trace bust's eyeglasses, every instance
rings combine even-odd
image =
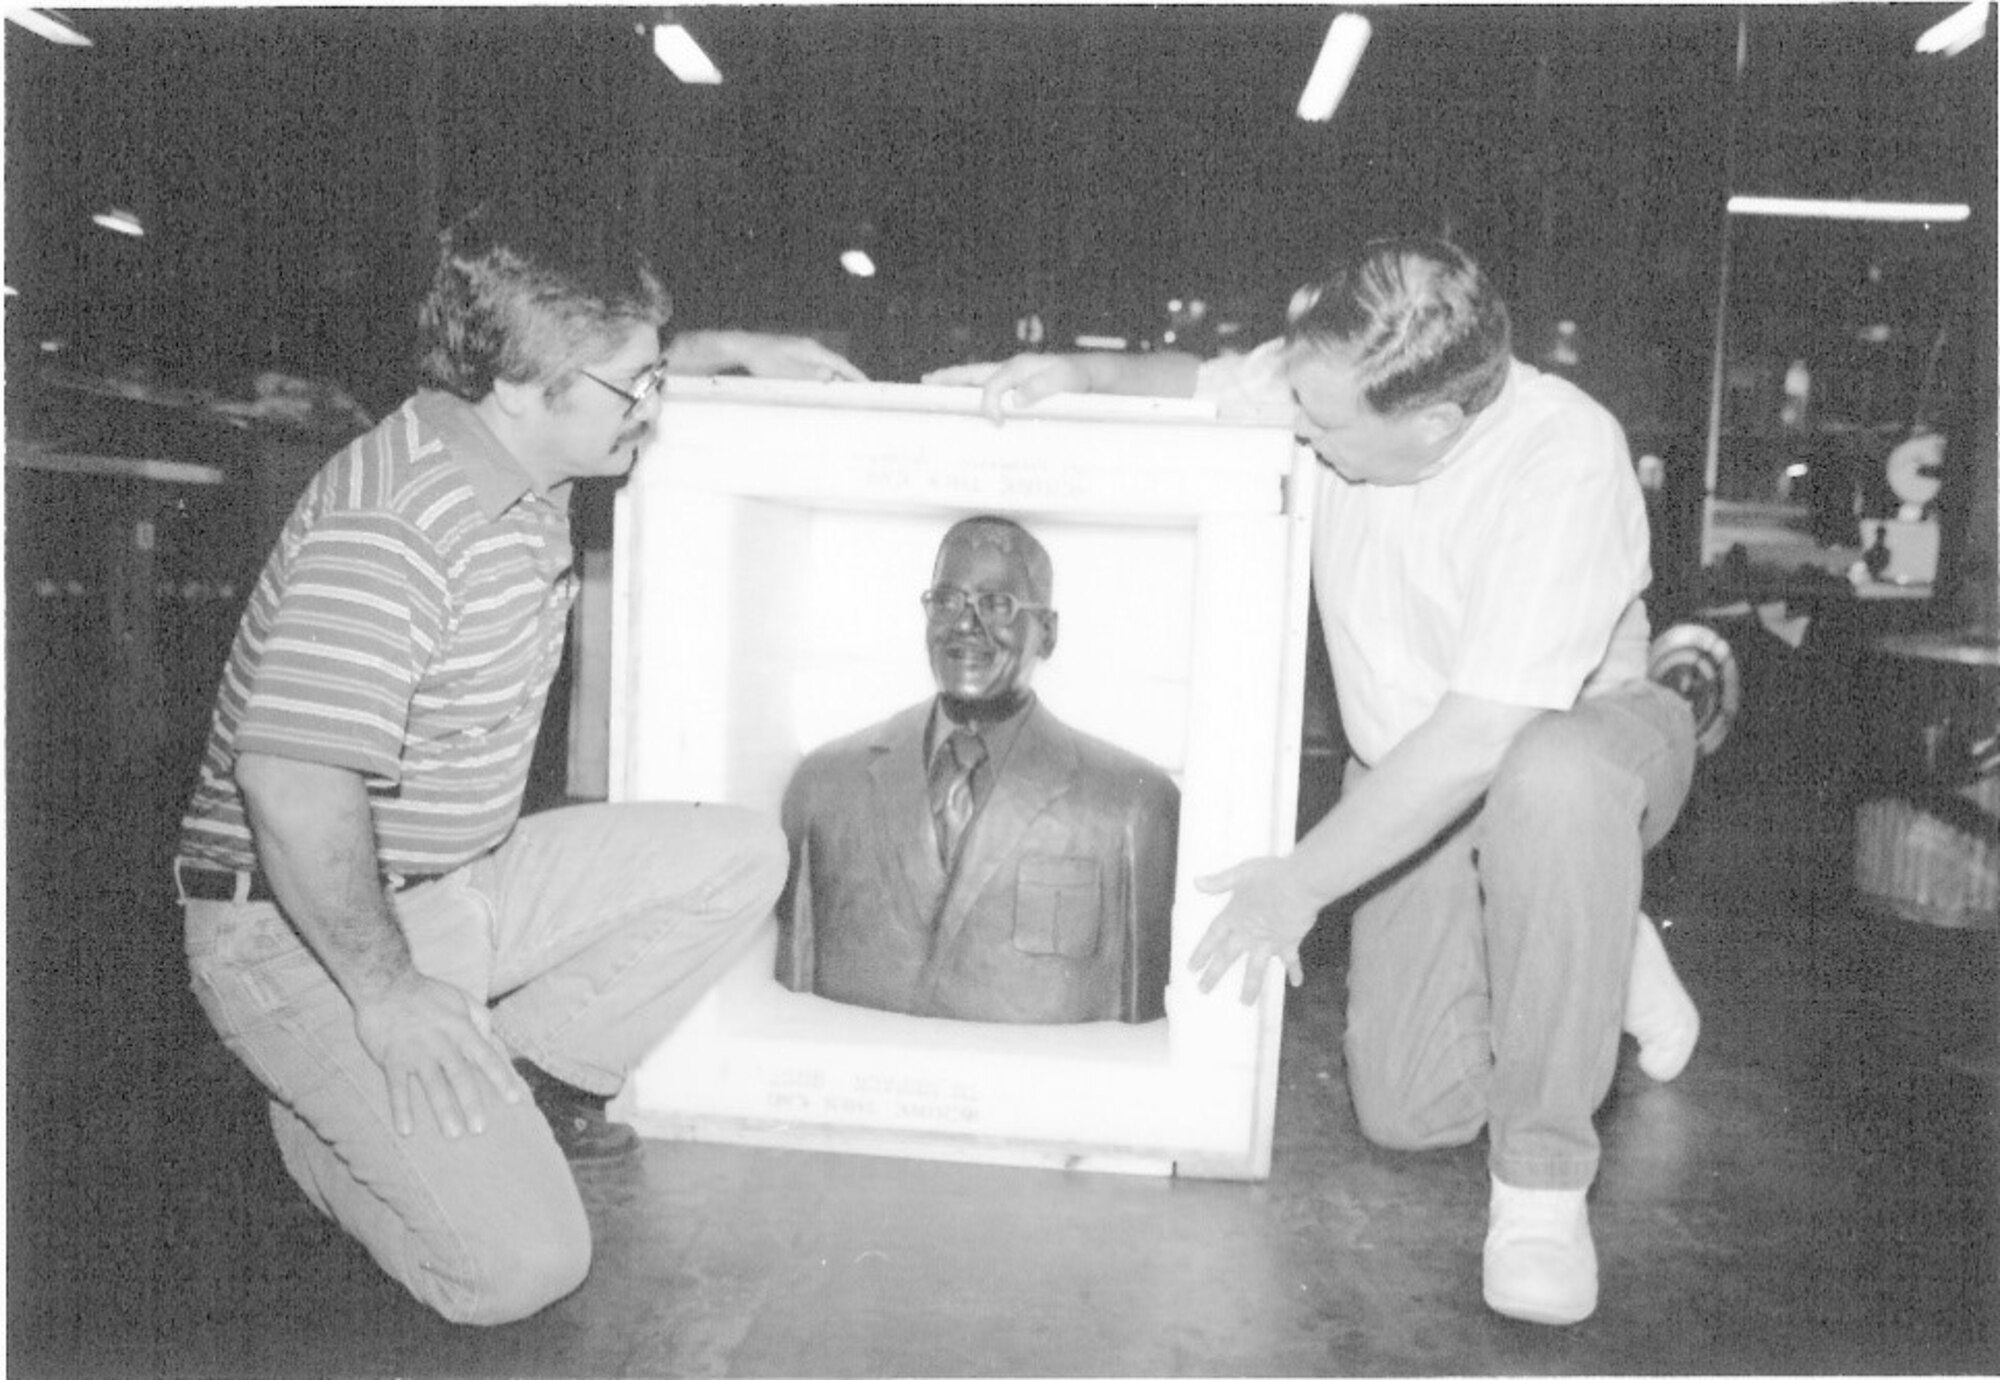
[[[984,591],[976,594],[954,587],[936,587],[925,591],[919,597],[929,621],[940,624],[957,622],[970,603],[981,623],[989,626],[1010,623],[1021,612],[1027,610],[1040,611],[1048,609],[1049,605],[1028,603],[1005,591]]]
[[[611,382],[588,370],[580,370],[583,376],[598,384],[626,401],[625,416],[629,417],[660,390],[667,375],[666,361],[660,361],[649,368],[637,378],[631,388],[625,388]]]

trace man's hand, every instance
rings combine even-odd
[[[422,1091],[445,1137],[455,1140],[468,1129],[476,1135],[485,1131],[488,1090],[497,1091],[507,1104],[518,1103],[526,1091],[505,1053],[491,1035],[486,1013],[464,991],[411,970],[406,978],[355,1006],[355,1030],[365,1050],[383,1068],[394,1125],[401,1135],[413,1135],[415,1126],[413,1085]]]
[[[421,1089],[446,1137],[484,1131],[489,1087],[514,1104],[526,1091],[490,1031],[486,1009],[467,993],[421,974],[412,963],[408,943],[383,889],[373,836],[372,808],[362,775],[351,770],[257,753],[243,753],[235,766],[261,864],[285,913],[353,1006],[356,1033],[366,1052],[384,1071],[393,1123],[403,1136],[414,1133],[413,1082]]]
[[[1094,390],[1094,381],[1083,357],[1075,355],[1027,353],[1002,362],[980,362],[947,367],[922,376],[925,384],[949,386],[976,386],[982,388],[981,411],[997,424],[1009,410],[1020,411],[1043,399],[1063,392],[1086,393]]]
[[[1273,957],[1282,960],[1292,987],[1301,985],[1304,977],[1297,946],[1318,918],[1319,903],[1299,887],[1286,860],[1266,857],[1247,860],[1219,873],[1196,879],[1196,888],[1212,894],[1229,892],[1231,897],[1190,955],[1190,968],[1202,973],[1200,991],[1210,992],[1240,956],[1246,962],[1240,999],[1247,1005],[1255,1003],[1262,988],[1266,966]]]
[[[866,382],[866,375],[848,360],[810,337],[746,333],[741,336],[738,362],[752,375],[766,378]]]
[[[709,377],[739,369],[760,377],[829,382],[839,380],[866,382],[866,375],[848,360],[810,337],[731,330],[695,330],[678,333],[665,351],[669,373],[679,376]]]

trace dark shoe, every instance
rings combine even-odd
[[[610,1120],[606,1110],[607,1098],[592,1094],[559,1080],[528,1061],[516,1059],[515,1063],[567,1160],[572,1164],[597,1165],[616,1163],[637,1155],[641,1139],[632,1127]]]
[[[640,1137],[631,1126],[610,1120],[602,1106],[578,1105],[559,1107],[539,1104],[564,1155],[573,1164],[601,1165],[623,1161],[636,1155],[640,1148]]]

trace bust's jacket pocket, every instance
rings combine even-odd
[[[1103,899],[1098,860],[1089,856],[1022,856],[1017,867],[1013,943],[1019,952],[1085,959],[1096,954],[1100,945]]]

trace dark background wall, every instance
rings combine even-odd
[[[1039,309],[1056,337],[1085,328],[1157,336],[1167,298],[1201,296],[1258,329],[1274,323],[1292,283],[1344,238],[1403,228],[1447,229],[1493,265],[1513,294],[1531,350],[1559,318],[1579,322],[1599,384],[1625,412],[1699,418],[1706,386],[1739,20],[1748,28],[1737,187],[1766,192],[1966,198],[1992,134],[1993,41],[1943,63],[1911,52],[1913,36],[1952,6],[1384,8],[1348,98],[1331,124],[1306,125],[1291,113],[1334,9],[1318,7],[720,7],[682,13],[728,79],[720,88],[682,87],[654,60],[644,32],[660,11],[604,8],[78,10],[93,48],[65,49],[6,28],[8,319],[13,342],[66,339],[72,363],[150,368],[174,381],[220,388],[260,367],[336,377],[379,410],[406,387],[408,315],[437,225],[489,188],[533,188],[585,232],[622,221],[640,225],[676,286],[687,322],[750,321],[827,331],[881,377],[906,378],[948,356],[1009,347],[1017,314]],[[1810,227],[1764,251],[1755,314],[1786,338],[1821,327],[1828,288],[1785,289],[1794,257],[1861,253]],[[1892,273],[1921,293],[1970,237],[1945,229],[1899,236]],[[95,231],[86,217],[108,205],[131,206],[149,227],[142,241]],[[882,273],[866,283],[840,273],[834,255],[865,234]]]

